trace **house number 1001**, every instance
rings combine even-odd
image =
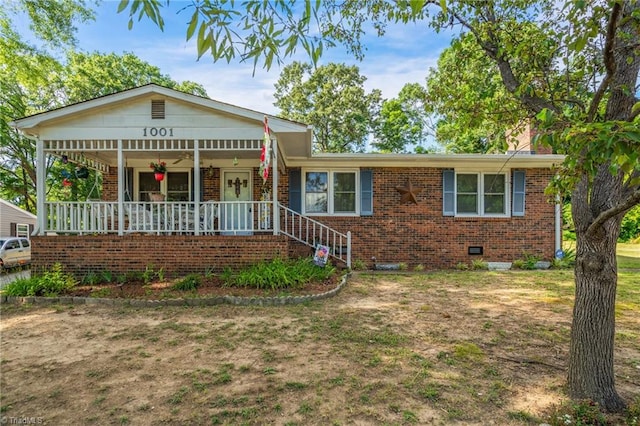
[[[149,136],[154,137],[158,136],[163,137],[168,136],[173,137],[173,129],[171,128],[166,128],[162,127],[158,128],[154,127],[148,128],[144,127],[146,128],[143,128],[143,135],[144,137]]]

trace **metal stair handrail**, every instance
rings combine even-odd
[[[279,203],[281,223],[280,232],[295,240],[314,248],[320,245],[329,247],[329,252],[330,256],[338,260],[346,263],[347,268],[351,268],[351,234],[349,230],[346,234],[337,231],[318,221],[303,215]]]

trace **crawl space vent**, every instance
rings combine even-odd
[[[469,246],[468,249],[468,254],[471,255],[482,255],[483,253],[483,246]]]

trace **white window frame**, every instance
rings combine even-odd
[[[167,183],[171,172],[175,173],[180,172],[186,172],[188,176],[189,194],[191,194],[193,189],[193,182],[191,170],[190,168],[172,168],[165,174],[165,178],[160,182],[160,192],[165,195],[166,199],[167,191]],[[144,202],[146,200],[139,200],[140,192],[140,173],[154,173],[150,168],[134,168],[134,201]]]
[[[347,169],[307,168],[301,170],[301,206],[302,214],[310,216],[341,216],[354,217],[360,215],[360,182],[359,169]],[[313,212],[306,212],[306,177],[307,173],[327,173],[328,190],[327,191],[327,213]],[[334,173],[353,173],[355,180],[355,212],[334,212],[335,208],[334,203]]]
[[[497,172],[488,170],[484,171],[472,170],[456,169],[454,181],[454,205],[455,217],[511,217],[511,211],[510,207],[511,203],[510,197],[511,191],[511,173],[504,171]],[[461,175],[475,175],[478,183],[477,202],[477,209],[478,213],[458,213],[458,176]],[[484,179],[485,175],[502,175],[504,178],[504,204],[502,213],[485,213],[485,205],[484,200],[485,196]]]
[[[29,239],[29,224],[21,223],[16,223],[16,237]]]

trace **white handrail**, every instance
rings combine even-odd
[[[329,247],[329,254],[336,259],[346,263],[347,267],[351,268],[351,232],[341,233],[316,220],[300,214],[279,203],[279,207],[282,212],[280,216],[281,222],[280,232],[295,240],[314,248],[320,245]]]

